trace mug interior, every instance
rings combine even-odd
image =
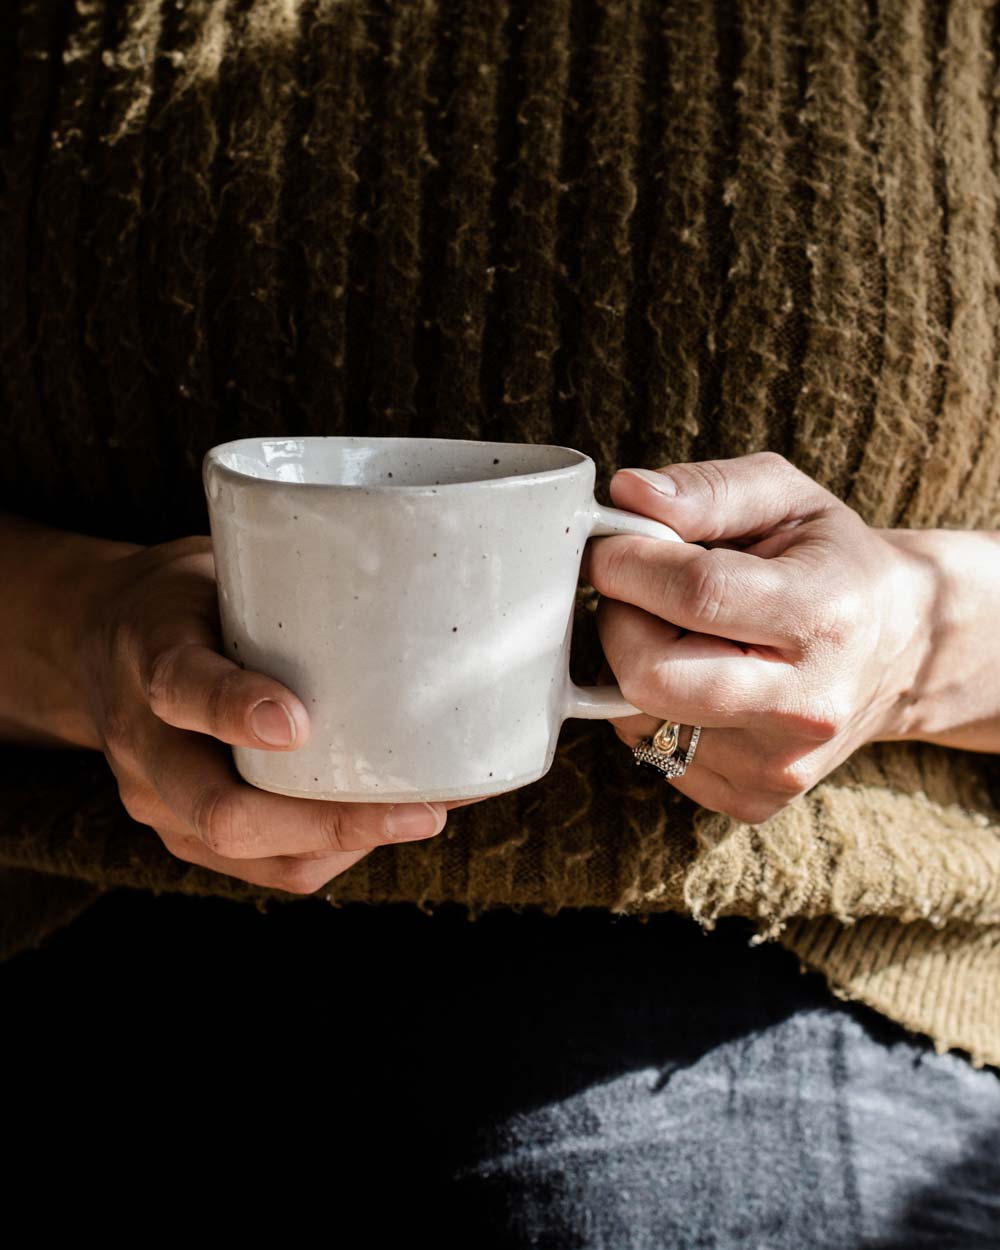
[[[207,455],[232,472],[255,479],[299,484],[405,488],[424,488],[547,473],[577,466],[588,460],[582,452],[554,445],[425,438],[307,436],[296,438],[256,438],[237,440],[212,449]]]

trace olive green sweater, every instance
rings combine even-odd
[[[998,3],[913,0],[381,0],[15,0],[0,37],[0,340],[1,504],[65,528],[148,544],[208,529],[199,465],[207,447],[243,435],[364,432],[557,442],[594,457],[601,499],[614,469],[778,449],[878,526],[981,528],[1000,526]],[[698,808],[635,762],[605,723],[567,721],[552,772],[532,786],[453,812],[440,838],[376,850],[319,893],[331,901],[460,901],[474,914],[493,906],[688,912],[702,921],[742,913],[828,978],[831,988],[982,1062],[1000,1064],[1000,782],[995,757],[917,744],[867,746],[771,821],[752,827]],[[1,949],[29,948],[111,886],[295,901],[176,860],[152,830],[129,819],[102,754],[7,747],[0,750]],[[591,593],[581,588],[571,671],[585,682],[600,664]]]

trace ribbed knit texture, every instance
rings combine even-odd
[[[16,0],[0,35],[0,319],[2,505],[70,529],[151,544],[208,528],[199,464],[210,445],[248,435],[368,433],[560,442],[594,457],[600,498],[614,469],[778,449],[878,526],[1000,526],[999,3],[903,0],[673,0],[418,0],[367,5],[356,0]],[[843,993],[981,1062],[1000,1064],[1000,786],[996,758],[923,745],[868,746],[768,823],[753,827],[701,810],[635,764],[605,724],[569,721],[550,775],[527,788],[452,813],[441,838],[375,851],[328,886],[330,902],[412,900],[424,905],[579,907],[750,915]],[[99,753],[0,750],[0,854],[5,950],[31,945],[109,885],[289,900],[175,860],[152,830],[130,821]],[[572,667],[577,680],[593,679],[599,660],[591,592],[580,591]],[[52,875],[51,922],[45,925],[40,873]]]

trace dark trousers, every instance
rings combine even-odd
[[[165,1135],[177,1132],[186,1144],[180,1175],[220,1166],[220,1153],[261,1160],[259,1194],[275,1201],[275,1173],[294,1156],[301,1184],[293,1196],[328,1212],[327,1225],[359,1221],[368,1245],[405,1244],[430,1228],[434,1245],[653,1250],[672,1248],[995,1250],[1000,1246],[1000,1078],[901,1031],[866,1008],[842,1004],[780,947],[749,947],[750,925],[732,918],[707,935],[685,917],[617,918],[598,913],[487,913],[474,923],[452,906],[428,916],[411,906],[342,908],[307,899],[258,911],[248,905],[117,890],[41,947],[2,965],[8,1057],[22,1087],[13,1124],[25,1133],[62,1112],[64,1145],[90,1114],[113,1126],[118,1147],[162,1160]]]

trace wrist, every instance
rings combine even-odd
[[[101,749],[102,738],[94,719],[92,691],[100,676],[93,668],[100,650],[94,645],[105,609],[102,573],[112,563],[143,548],[139,546],[56,529],[21,516],[0,516],[0,565],[9,594],[5,608],[0,613],[0,639],[9,665],[0,686],[0,740],[28,745]]]
[[[1000,535],[992,532],[899,529],[878,531],[894,552],[897,576],[890,597],[897,647],[897,661],[892,668],[893,697],[876,740],[913,740],[978,751],[1000,751],[1000,653],[995,634],[995,621],[1000,598]]]
[[[933,645],[930,625],[939,591],[938,561],[926,548],[925,535],[917,530],[876,530],[888,551],[888,573],[881,582],[880,638],[876,655],[879,677],[876,693],[871,705],[872,719],[868,741],[905,740],[918,737],[923,715],[923,680]]]

